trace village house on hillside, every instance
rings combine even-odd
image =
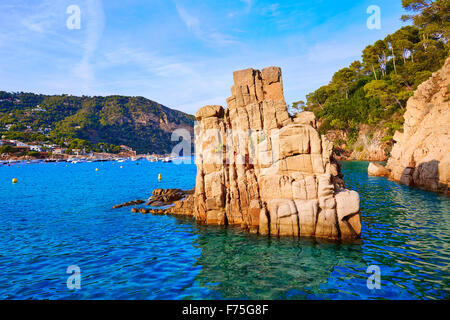
[[[122,156],[129,157],[136,156],[137,153],[132,148],[125,145],[120,145],[120,151],[121,149],[120,155]]]
[[[67,149],[65,148],[54,148],[52,152],[55,155],[61,155],[65,153]]]

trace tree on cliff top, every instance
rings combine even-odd
[[[448,46],[448,42],[450,35],[450,1],[446,0],[402,0],[402,4],[405,9],[414,13],[415,14],[401,16],[403,21],[411,21],[418,27],[423,30],[424,39],[430,36],[430,35],[435,38],[442,39]]]
[[[328,130],[337,129],[345,130],[348,134],[349,140],[355,140],[361,123],[385,128],[387,123],[392,127],[401,127],[407,101],[419,84],[426,80],[442,66],[449,52],[448,35],[450,16],[450,1],[403,0],[403,5],[406,10],[412,11],[414,15],[401,18],[412,20],[414,25],[405,26],[385,38],[367,46],[362,53],[362,61],[354,61],[349,67],[338,70],[333,76],[330,83],[307,95],[306,110],[314,112],[321,123],[320,131],[325,134]]]

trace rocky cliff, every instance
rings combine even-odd
[[[404,117],[405,121],[402,133],[397,131],[393,139],[396,141],[386,167],[391,170],[390,178],[403,184],[411,186],[415,186],[429,190],[442,192],[448,194],[450,183],[450,58],[448,58],[443,68],[437,72],[428,80],[420,85],[413,96],[408,101]]]
[[[335,129],[326,131],[325,136],[335,145],[334,152],[335,158],[339,160],[377,161],[387,161],[389,152],[391,151],[392,145],[391,141],[384,138],[388,135],[387,128],[380,126],[370,126],[366,124],[360,124],[359,127],[358,134],[354,142],[350,142],[351,138],[345,130],[337,130]]]
[[[373,161],[387,161],[387,155],[390,150],[390,144],[382,139],[386,136],[386,128],[377,128],[371,127],[365,124],[361,124],[360,126],[357,140],[354,145],[354,149],[348,159],[350,160]]]
[[[313,113],[305,112],[293,118],[288,114],[283,92],[281,68],[270,67],[262,70],[246,69],[233,73],[234,85],[231,89],[231,96],[227,100],[228,109],[220,106],[205,106],[196,113],[198,123],[195,127],[197,174],[195,192],[188,200],[193,206],[193,214],[200,223],[223,225],[239,225],[250,232],[274,236],[312,236],[331,239],[359,239],[361,229],[358,192],[345,190],[339,166],[332,157],[333,144],[325,136],[321,137],[316,129],[316,121]],[[170,211],[177,214],[186,214],[186,205],[178,204]]]

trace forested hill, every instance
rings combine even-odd
[[[0,133],[4,138],[32,142],[30,141],[50,142],[66,147],[100,151],[100,147],[104,152],[104,146],[113,145],[126,145],[131,147],[139,153],[169,153],[176,142],[171,142],[171,134],[175,128],[186,128],[193,132],[194,117],[185,113],[168,108],[160,104],[142,97],[111,96],[103,97],[91,97],[85,96],[79,97],[68,95],[52,96],[28,93],[11,93],[0,91]]]
[[[380,149],[378,153],[389,152],[394,132],[401,129],[403,124],[403,116],[408,98],[412,96],[415,89],[441,67],[449,53],[450,17],[450,1],[446,0],[428,1],[402,0],[403,7],[412,14],[401,18],[405,21],[411,21],[412,25],[406,26],[366,47],[362,52],[362,59],[336,72],[329,83],[308,95],[306,103],[302,101],[297,102],[291,107],[294,111],[302,109],[314,112],[320,121],[322,133],[330,133],[335,139],[335,145],[354,153],[358,151],[360,155],[366,152],[361,158],[366,158],[370,152],[374,152],[373,145]]]

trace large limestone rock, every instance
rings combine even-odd
[[[397,132],[394,137],[395,143],[386,167],[391,171],[390,178],[408,186],[415,186],[429,190],[442,192],[448,194],[450,183],[450,58],[448,58],[443,68],[434,74],[430,79],[420,85],[413,96],[408,101],[404,119],[405,119],[403,133]]]
[[[333,144],[317,132],[313,113],[302,113],[293,118],[288,114],[283,92],[281,68],[271,67],[262,70],[247,69],[233,72],[234,84],[231,89],[231,96],[227,100],[228,108],[224,109],[220,106],[205,106],[196,113],[198,123],[195,127],[197,176],[193,205],[193,216],[201,223],[224,225],[239,225],[250,232],[274,236],[312,236],[331,239],[355,239],[360,237],[361,229],[359,206],[359,196],[356,192],[345,190],[339,166],[332,157]]]

